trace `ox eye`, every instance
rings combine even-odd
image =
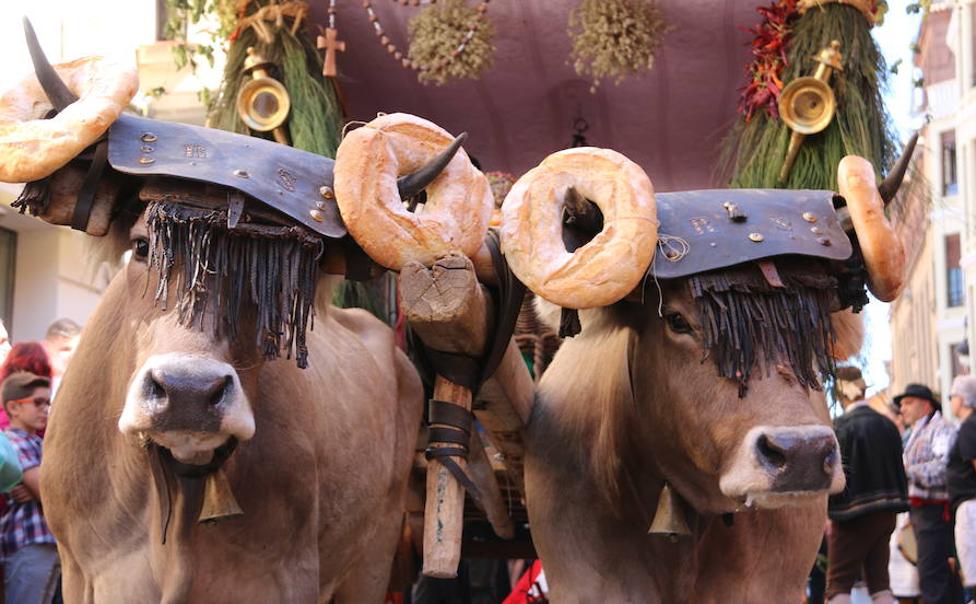
[[[673,332],[681,334],[689,334],[693,332],[693,328],[680,313],[672,312],[665,314],[664,318],[668,326]]]
[[[149,244],[147,239],[141,237],[132,240],[131,245],[131,249],[134,259],[143,262],[148,258],[149,252]]]

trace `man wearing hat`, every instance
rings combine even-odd
[[[907,426],[911,425],[911,434],[905,448],[904,461],[909,484],[910,519],[914,529],[918,551],[917,566],[923,603],[936,604],[953,602],[952,576],[948,562],[952,549],[953,533],[946,477],[946,470],[950,449],[956,438],[956,428],[942,416],[941,405],[928,387],[920,384],[909,384],[903,393],[893,398]]]
[[[837,367],[837,394],[845,413],[834,421],[834,427],[839,445],[846,479],[846,489],[829,498],[828,513],[831,523],[828,540],[828,559],[827,596],[830,604],[850,604],[853,585],[860,578],[865,579],[873,604],[893,604],[895,600],[891,592],[888,570],[890,537],[895,527],[897,514],[908,510],[906,477],[902,459],[902,440],[897,428],[891,420],[872,409],[865,400],[866,384],[858,367]]]

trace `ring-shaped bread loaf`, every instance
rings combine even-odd
[[[34,181],[48,176],[66,164],[103,135],[138,91],[138,77],[134,69],[101,57],[87,57],[53,66],[57,73],[71,91],[80,98],[50,119],[42,119],[53,109],[35,75],[28,76],[16,87],[0,95],[0,181],[15,183]]]
[[[876,185],[874,168],[868,160],[858,156],[851,155],[843,158],[838,167],[838,192],[845,198],[868,274],[868,288],[880,301],[889,302],[896,298],[905,285],[906,259],[904,245],[885,215],[885,205]]]
[[[390,269],[399,270],[409,261],[418,261],[429,267],[439,258],[451,252],[460,252],[472,258],[483,244],[494,203],[487,178],[474,167],[464,150],[460,149],[444,170],[426,189],[426,203],[412,214],[399,198],[397,178],[417,171],[450,145],[454,139],[447,131],[428,121],[409,114],[396,113],[379,117],[346,135],[338,149],[334,175],[336,198],[343,220],[354,239],[374,261]]]
[[[658,222],[652,183],[642,168],[621,154],[612,150],[584,147],[555,152],[518,180],[504,201],[501,234],[502,249],[514,273],[536,294],[562,307],[581,309],[605,306],[620,300],[640,284],[653,259],[656,247]],[[597,205],[603,213],[603,229],[591,240],[571,253],[567,251],[562,239],[564,198],[570,186]]]

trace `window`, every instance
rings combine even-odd
[[[942,161],[942,195],[948,196],[957,194],[958,189],[956,169],[956,152],[955,131],[948,131],[941,134]]]
[[[954,307],[962,306],[965,301],[965,293],[963,275],[960,265],[961,254],[960,237],[959,233],[945,236],[946,279],[947,283],[947,307]]]
[[[12,317],[13,303],[14,269],[15,271],[17,233],[0,227],[0,316],[9,331]]]
[[[177,22],[171,20],[171,16],[180,9],[175,7],[182,3],[173,4],[168,0],[156,0],[156,37],[157,41],[167,41],[181,38],[186,39],[186,22],[181,23],[183,27],[179,30],[173,30]]]
[[[952,379],[960,375],[965,375],[969,374],[968,360],[969,354],[968,343],[965,341],[950,345],[950,352]],[[968,364],[963,364],[964,360]]]

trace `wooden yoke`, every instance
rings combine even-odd
[[[401,307],[411,327],[429,349],[480,359],[485,353],[494,323],[494,311],[489,294],[479,282],[472,262],[464,256],[453,254],[441,259],[429,270],[419,263],[408,263],[400,272]],[[437,458],[428,462],[424,538],[424,574],[436,578],[456,577],[460,559],[465,489]],[[496,374],[500,377],[524,374],[525,380],[514,380],[502,387],[495,386],[492,406],[507,409],[493,424],[503,429],[505,446],[492,437],[493,444],[508,457],[511,451],[521,463],[521,446],[516,450],[507,441],[520,430],[532,399],[532,381],[520,355],[512,356],[508,350]],[[476,467],[469,471],[466,460],[454,457],[455,462],[474,482],[490,522],[498,535],[510,539],[514,530],[493,474],[484,468],[486,461],[476,429],[471,431],[471,461]],[[470,412],[472,408],[472,391],[438,374],[435,381],[434,399],[456,405]],[[432,443],[434,449],[451,445]],[[513,403],[524,408],[515,412]]]

